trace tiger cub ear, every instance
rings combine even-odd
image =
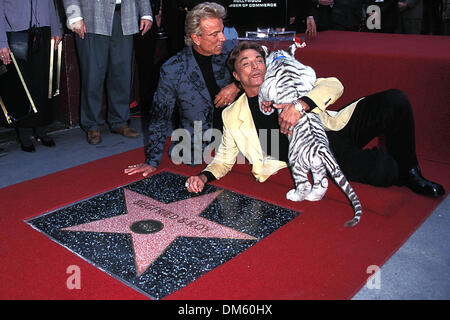
[[[293,58],[295,56],[295,52],[297,48],[297,46],[295,43],[290,46],[289,47],[289,52]]]
[[[267,58],[269,54],[269,50],[266,46],[262,45],[261,46],[265,53],[266,58]]]

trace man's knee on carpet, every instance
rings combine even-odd
[[[380,187],[388,187],[397,183],[399,175],[399,169],[396,160],[383,148],[374,147],[370,149],[363,149],[351,154],[347,154],[344,159],[337,160],[339,161],[342,171],[349,181],[353,181]]]

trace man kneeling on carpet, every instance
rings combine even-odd
[[[237,41],[227,41],[223,32],[223,20],[226,15],[225,7],[209,1],[197,5],[187,13],[185,27],[185,48],[172,57],[163,64],[157,90],[155,94],[150,112],[149,133],[149,140],[146,150],[146,162],[129,166],[123,171],[128,175],[141,174],[145,177],[156,170],[161,161],[167,137],[172,129],[172,115],[177,107],[177,131],[187,133],[181,140],[188,144],[181,162],[189,164],[193,163],[189,159],[196,159],[195,155],[197,150],[202,154],[209,141],[201,141],[200,148],[196,148],[195,140],[199,133],[202,138],[204,133],[213,129],[219,131],[223,128],[221,114],[224,107],[232,103],[240,92],[226,66],[228,55],[236,45]],[[179,143],[172,138],[170,155]]]
[[[410,103],[407,97],[402,91],[392,89],[364,97],[345,107],[333,117],[326,112],[326,108],[334,103],[342,95],[343,87],[336,78],[317,79],[314,89],[298,101],[305,111],[318,113],[326,130],[332,152],[348,180],[378,186],[405,185],[415,192],[426,196],[439,197],[445,194],[444,188],[440,185],[424,178],[421,173],[415,150],[414,120]],[[198,176],[192,176],[187,179],[186,185],[189,192],[201,192],[207,182],[222,178],[231,170],[237,158],[239,151],[252,163],[252,173],[258,181],[263,182],[270,176],[286,166],[288,147],[287,141],[283,142],[284,135],[280,135],[279,157],[267,147],[264,154],[257,132],[262,129],[271,129],[278,128],[283,134],[287,134],[289,128],[296,124],[301,115],[293,103],[277,106],[283,110],[279,117],[274,113],[268,116],[261,114],[258,103],[258,92],[266,74],[265,55],[264,50],[257,44],[242,41],[231,53],[227,63],[235,78],[241,85],[245,92],[231,105],[223,111],[223,134],[221,144],[212,162]],[[384,134],[387,148],[362,148],[374,138]],[[274,145],[268,141],[267,146]]]

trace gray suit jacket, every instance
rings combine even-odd
[[[63,0],[67,20],[82,17],[85,23],[87,33],[91,33],[110,36],[112,32],[112,25],[116,2],[115,0]],[[152,12],[150,2],[149,0],[122,0],[121,9],[121,19],[123,34],[128,35],[134,34],[139,32],[139,26],[138,22],[141,16],[151,16]]]

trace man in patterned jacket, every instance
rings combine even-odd
[[[172,131],[172,113],[177,108],[179,126],[183,139],[181,143],[184,147],[183,152],[179,161],[188,164],[200,164],[202,160],[202,154],[209,141],[203,137],[204,133],[210,129],[222,130],[221,114],[222,108],[232,103],[240,90],[232,81],[231,75],[226,66],[228,55],[237,43],[233,41],[226,41],[223,31],[223,22],[226,12],[222,5],[215,3],[205,2],[196,6],[188,12],[185,25],[185,39],[186,47],[170,59],[162,66],[158,86],[150,112],[149,139],[146,151],[146,163],[129,166],[124,172],[130,175],[140,173],[146,176],[155,170],[160,164],[166,140]],[[175,150],[175,143],[172,142],[171,149]],[[171,140],[176,140],[173,134]]]

